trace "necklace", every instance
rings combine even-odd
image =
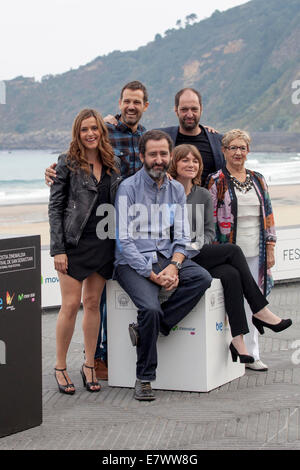
[[[247,173],[246,176],[246,180],[243,182],[241,182],[236,178],[230,174],[230,178],[235,188],[244,194],[251,190],[253,186],[253,181],[249,173]]]

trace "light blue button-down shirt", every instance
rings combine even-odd
[[[168,258],[172,257],[173,253],[178,252],[183,254],[187,257],[194,255],[195,251],[188,249],[190,242],[190,230],[186,207],[186,198],[183,186],[178,182],[165,177],[162,185],[158,187],[157,183],[150,177],[143,167],[134,175],[123,181],[119,187],[115,200],[117,234],[116,239],[115,266],[122,264],[127,264],[141,275],[148,278],[152,270],[152,264],[157,262],[157,252]],[[170,227],[173,234],[171,242],[170,238]]]

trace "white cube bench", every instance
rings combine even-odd
[[[185,391],[207,392],[244,375],[246,367],[238,362],[233,363],[229,349],[229,345],[232,339],[224,305],[223,289],[219,279],[213,279],[211,286],[191,312],[165,337],[160,335],[157,342],[158,354],[157,378],[152,384],[152,388],[159,389]],[[137,309],[126,292],[120,286],[117,281],[107,281],[107,327],[108,349],[108,386],[129,387],[134,387],[136,376],[136,348],[132,346],[129,336],[128,329],[128,324],[137,321]]]

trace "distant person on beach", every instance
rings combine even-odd
[[[189,259],[189,225],[185,210],[186,199],[183,186],[175,180],[170,180],[166,175],[170,164],[173,144],[169,136],[158,130],[147,131],[141,138],[139,145],[142,169],[121,184],[116,197],[117,238],[116,243],[115,278],[130,297],[138,310],[137,324],[131,324],[129,328],[132,344],[137,347],[136,380],[134,398],[142,401],[156,399],[150,383],[156,379],[157,357],[157,340],[159,333],[167,336],[172,328],[192,310],[211,283],[212,278],[206,270]],[[132,230],[132,217],[129,212],[134,206],[143,207],[146,212],[140,220],[136,233]],[[161,286],[168,291],[175,290],[167,300],[161,304],[158,297]],[[153,221],[153,205],[159,206],[159,211],[167,207],[169,212]],[[173,236],[171,241],[169,233],[173,226]]]
[[[226,162],[226,166],[210,176],[208,182],[208,186],[213,202],[213,210],[216,234],[215,242],[221,244],[234,243],[241,247],[253,276],[264,295],[268,295],[273,284],[270,269],[275,263],[274,249],[276,241],[275,227],[272,207],[267,185],[263,176],[259,173],[245,168],[245,164],[250,148],[250,135],[243,130],[235,129],[226,133],[222,139],[222,149]],[[263,335],[265,326],[278,333],[293,324],[290,319],[284,320],[277,318],[269,321],[254,317],[248,304],[246,304],[246,311],[250,333],[245,336],[245,342],[248,350],[258,363],[256,370],[268,370],[259,358],[258,330]]]
[[[273,314],[267,307],[268,302],[260,290],[252,275],[242,250],[238,245],[228,243],[224,244],[213,244],[215,237],[215,230],[213,214],[213,203],[209,191],[201,186],[201,176],[203,165],[201,155],[195,146],[188,144],[182,144],[175,147],[171,164],[169,170],[170,175],[183,185],[187,199],[187,204],[193,210],[189,211],[192,242],[192,246],[200,252],[191,258],[192,260],[207,270],[213,278],[220,279],[223,287],[225,308],[228,316],[232,338],[230,349],[234,362],[238,356],[241,363],[250,364],[254,362],[254,358],[249,354],[243,337],[249,333],[248,322],[245,310],[244,301],[244,296],[249,303],[253,317],[270,322],[280,321],[279,317]]]
[[[100,114],[92,109],[84,109],[77,116],[73,124],[71,144],[66,154],[60,155],[56,169],[56,176],[50,191],[49,212],[50,234],[50,253],[54,258],[54,264],[59,277],[62,300],[61,308],[58,315],[56,333],[57,355],[55,370],[55,376],[60,393],[74,394],[75,388],[67,372],[67,355],[82,297],[84,313],[83,322],[85,361],[81,368],[81,373],[84,385],[89,392],[100,392],[100,386],[96,378],[94,367],[94,358],[100,323],[99,308],[101,296],[106,280],[110,278],[113,271],[114,249],[114,239],[110,238],[100,239],[96,233],[96,227],[103,217],[97,214],[98,205],[114,203],[115,194],[121,179],[119,168],[121,162],[115,157],[108,138],[108,131]]]

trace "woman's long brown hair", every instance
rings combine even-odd
[[[100,138],[98,147],[99,153],[99,157],[103,165],[105,165],[108,169],[108,173],[111,174],[110,169],[119,172],[115,166],[113,149],[109,141],[108,132],[102,117],[95,109],[84,109],[79,112],[74,121],[72,129],[72,140],[69,147],[67,159],[70,169],[75,170],[79,168],[90,174],[90,167],[85,154],[85,148],[82,143],[80,137],[80,133],[82,121],[91,117],[95,118],[100,134]]]

